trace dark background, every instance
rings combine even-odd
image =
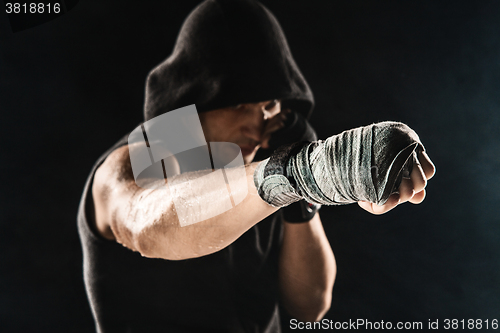
[[[382,216],[372,216],[355,205],[322,208],[322,218],[339,266],[332,307],[326,318],[338,321],[361,318],[377,321],[422,321],[426,326],[428,319],[500,319],[500,220],[498,216],[500,173],[500,1],[286,1],[262,1],[279,19],[296,60],[316,96],[316,106],[311,121],[322,139],[343,130],[383,120],[403,121],[416,130],[438,169],[435,177],[429,182],[427,198],[421,205],[405,204]],[[77,206],[89,170],[99,155],[142,120],[145,77],[150,69],[169,55],[182,22],[198,1],[101,1],[81,0],[75,8],[51,22],[13,34],[3,9],[0,13],[0,250],[0,332],[91,332],[95,329],[83,287],[81,264],[82,256],[76,229]]]

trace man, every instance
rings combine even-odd
[[[207,210],[221,203],[215,194],[224,186],[204,177],[198,193],[189,192],[181,186],[161,191],[137,186],[129,158],[137,147],[127,144],[127,135],[104,154],[93,168],[82,197],[78,221],[84,253],[84,269],[86,286],[98,332],[280,332],[278,299],[291,316],[303,321],[319,321],[329,308],[336,269],[333,254],[323,229],[316,205],[309,205],[303,199],[313,204],[332,204],[358,201],[361,207],[375,214],[382,213],[405,201],[420,203],[424,198],[426,181],[435,171],[423,149],[415,150],[420,141],[404,136],[404,146],[392,149],[390,144],[374,144],[374,150],[389,151],[391,156],[374,163],[384,169],[388,161],[398,161],[399,152],[411,142],[415,165],[407,178],[398,177],[403,173],[390,174],[379,182],[373,173],[379,200],[353,200],[332,191],[342,184],[340,180],[333,185],[320,173],[327,167],[334,170],[337,157],[324,154],[331,141],[312,143],[316,137],[305,119],[314,105],[312,93],[292,58],[282,31],[273,15],[258,2],[247,0],[207,0],[198,6],[185,21],[171,56],[149,74],[146,92],[145,121],[190,104],[196,104],[206,142],[229,142],[239,145],[245,164],[245,186],[231,188],[231,195],[248,190],[244,201],[224,213],[188,226],[181,226],[173,201],[179,197],[187,201],[201,201]],[[177,174],[176,179],[192,178],[193,173],[183,167],[182,156],[164,161],[164,168]],[[272,141],[289,144],[273,152],[263,163],[252,162],[259,150],[269,148]],[[396,126],[373,128],[374,133]],[[394,135],[378,135],[393,141]],[[298,159],[304,155],[307,163]]]

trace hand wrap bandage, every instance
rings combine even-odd
[[[409,177],[413,162],[418,162],[416,155],[417,150],[424,150],[417,134],[405,124],[394,122],[383,122],[346,131],[322,141],[296,143],[278,148],[272,156],[259,164],[254,173],[254,181],[261,198],[272,206],[283,207],[302,199],[315,204],[335,205],[366,201],[380,205],[384,204],[392,193],[396,192],[403,177]]]

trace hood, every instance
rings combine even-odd
[[[287,107],[308,118],[314,104],[312,92],[293,59],[283,32],[275,17],[268,9],[258,2],[250,0],[206,0],[196,7],[186,19],[179,34],[172,54],[149,73],[147,80],[144,113],[145,121],[172,110],[195,103],[198,111],[203,112],[244,103],[251,103],[281,98],[283,107]]]

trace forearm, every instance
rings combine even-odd
[[[318,213],[310,222],[297,224],[284,223],[283,243],[281,248],[279,277],[280,281],[280,288],[283,305],[292,316],[305,321],[315,321],[320,319],[330,307],[332,291],[336,273],[336,266],[333,253],[325,234]]]
[[[174,200],[181,197],[185,207],[190,207],[190,202],[202,201],[202,208],[213,211],[218,205],[222,205],[223,198],[216,194],[228,189],[224,183],[211,182],[210,177],[203,179],[198,179],[200,191],[191,191],[181,183],[171,186],[163,186],[155,190],[145,190],[137,191],[127,203],[128,209],[121,210],[122,215],[115,220],[123,222],[111,226],[118,242],[132,249],[140,252],[143,256],[177,260],[197,257],[216,252],[232,243],[246,231],[260,221],[277,210],[264,202],[258,195],[253,182],[253,171],[257,163],[245,166],[246,182],[231,183],[231,193],[233,197],[244,192],[248,189],[248,193],[241,203],[221,214],[197,222],[190,225],[182,226],[179,215],[175,208]],[[191,214],[201,216],[201,212],[194,209],[187,211]],[[189,177],[183,174],[177,177]],[[119,216],[121,211],[116,211]]]

